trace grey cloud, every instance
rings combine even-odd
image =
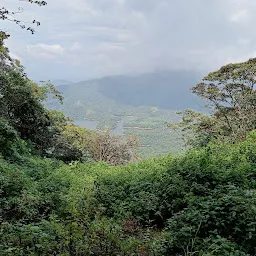
[[[40,8],[13,0],[9,0],[7,4],[14,8],[22,4],[24,8],[23,18],[30,21],[35,17],[42,22],[42,26],[37,29],[36,35],[32,36],[20,30],[13,25],[5,23],[6,27],[13,35],[8,44],[13,54],[20,57],[27,68],[28,73],[37,79],[60,78],[71,80],[79,80],[97,76],[152,71],[158,69],[195,69],[207,72],[215,69],[231,61],[240,61],[255,56],[256,36],[254,30],[256,5],[255,0],[160,0],[77,0],[68,1],[56,0],[49,1],[48,7]],[[55,51],[59,54],[53,53],[48,51]]]

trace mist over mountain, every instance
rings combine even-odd
[[[155,106],[160,108],[178,110],[183,110],[188,108],[197,109],[202,109],[202,102],[190,92],[191,87],[199,81],[201,76],[198,73],[190,71],[162,71],[153,73],[134,76],[115,76],[80,82],[73,84],[62,83],[62,85],[56,84],[58,89],[63,93],[66,100],[77,98],[77,100],[82,100],[82,95],[87,94],[86,91],[93,91],[97,92],[96,98],[100,94],[106,98],[113,100],[119,104],[137,106],[145,105],[146,106]],[[92,93],[90,97],[94,97]]]

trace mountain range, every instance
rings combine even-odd
[[[153,106],[164,109],[183,110],[190,108],[200,110],[202,107],[202,102],[190,92],[191,87],[197,83],[200,79],[199,74],[191,71],[163,71],[152,73],[133,76],[116,76],[108,77],[75,83],[70,83],[64,80],[60,80],[53,82],[63,94],[67,102],[72,98],[83,101],[82,96],[88,93],[95,92],[91,94],[92,98],[94,93],[99,94],[105,98],[116,102],[123,105],[139,106],[143,105],[148,106]]]

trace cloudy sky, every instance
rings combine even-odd
[[[4,6],[14,10],[23,6],[23,13],[18,16],[26,21],[36,19],[41,21],[41,26],[36,30],[36,34],[32,35],[18,28],[13,24],[1,21],[1,28],[12,35],[8,43],[12,55],[20,59],[25,66],[30,77],[37,80],[58,79],[64,79],[75,81],[109,75],[142,73],[160,70],[181,69],[198,70],[203,73],[213,70],[227,63],[242,61],[256,56],[256,33],[255,29],[256,17],[256,0],[250,0],[48,0],[48,7],[40,7],[18,0],[2,0]]]

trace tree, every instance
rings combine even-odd
[[[187,130],[192,130],[195,136],[191,137],[194,144],[203,145],[207,144],[212,139],[222,138],[226,140],[235,141],[244,139],[250,131],[256,129],[256,94],[255,90],[256,78],[256,57],[245,62],[223,66],[220,70],[211,73],[206,76],[203,81],[192,88],[192,92],[199,96],[201,98],[208,101],[211,112],[210,116],[197,113],[189,110],[184,113],[182,123],[178,126],[181,126]]]
[[[26,25],[27,23],[18,18],[18,14],[22,13],[23,11],[23,10],[20,6],[17,11],[10,10],[4,7],[0,7],[0,20],[9,21],[14,23],[21,27],[23,29],[30,31],[33,35],[35,32],[34,26],[40,26],[40,22],[35,20],[31,21],[29,26]],[[41,6],[46,6],[47,4],[47,2],[46,1],[28,0],[22,0],[29,3],[34,4]]]
[[[54,142],[55,133],[58,133],[58,127],[50,115],[49,111],[44,107],[43,103],[49,94],[53,94],[55,98],[62,100],[62,98],[58,91],[50,84],[39,86],[28,78],[24,73],[24,68],[20,65],[18,61],[13,60],[9,55],[8,50],[4,45],[4,39],[7,38],[3,32],[0,36],[0,113],[0,117],[2,120],[2,131],[12,131],[7,127],[11,127],[16,131],[18,136],[20,139],[32,142],[34,148],[41,152],[45,152]]]
[[[89,148],[92,137],[96,136],[96,132],[74,125],[72,120],[68,119],[62,112],[54,111],[50,111],[51,118],[57,127],[59,132],[55,134],[54,142],[52,146],[48,151],[48,156],[56,158],[68,163],[69,162],[75,161],[88,162],[92,157],[89,151]]]
[[[74,125],[72,120],[68,119],[62,112],[54,111],[50,111],[50,116],[54,123],[58,128],[59,133],[55,134],[54,142],[52,146],[48,151],[48,156],[56,158],[68,163],[73,161],[90,162],[94,161],[99,162],[105,162],[111,165],[122,165],[133,161],[136,157],[133,151],[137,146],[137,136],[130,136],[126,139],[124,139],[120,136],[116,136],[108,134],[102,134]]]
[[[97,134],[96,136],[92,137],[92,141],[91,139],[89,146],[89,151],[93,157],[95,161],[100,161],[106,162],[111,165],[121,165],[126,164],[134,160],[135,155],[134,155],[133,151],[138,145],[137,137],[135,136],[131,136],[126,139],[126,140],[119,136],[116,136],[107,134],[105,135]]]

